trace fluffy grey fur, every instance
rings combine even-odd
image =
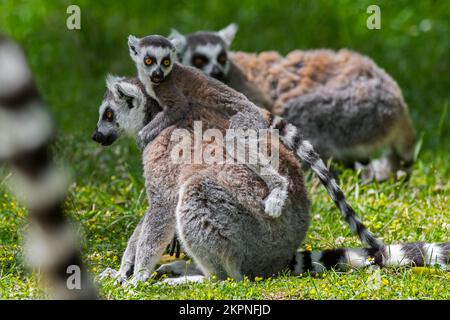
[[[347,202],[342,192],[319,156],[308,141],[304,140],[296,128],[279,117],[273,117],[270,113],[259,108],[251,102],[243,95],[216,80],[206,76],[194,68],[181,66],[176,62],[171,68],[171,72],[164,76],[164,80],[152,84],[151,73],[141,60],[145,56],[158,56],[153,51],[151,41],[146,40],[146,45],[142,45],[143,41],[131,36],[130,53],[136,63],[140,80],[146,84],[146,92],[162,104],[164,111],[158,114],[139,134],[145,145],[161,132],[165,128],[183,117],[195,105],[211,108],[231,115],[229,129],[254,129],[272,128],[280,130],[283,143],[292,150],[312,168],[326,188],[345,220],[353,231],[366,244],[374,248],[382,247],[382,242],[371,233],[367,229],[356,216],[355,212]],[[261,159],[261,153],[255,164],[247,163],[245,164],[258,175],[263,169],[265,173],[259,176],[264,180],[271,191],[265,201],[265,212],[272,217],[279,217],[287,198],[288,182],[267,162]],[[167,56],[173,53],[174,47],[158,51],[161,56]],[[228,141],[227,146],[233,145],[235,136],[227,134]],[[237,142],[245,145],[245,137],[238,137]],[[239,138],[244,138],[241,143]],[[162,38],[158,36],[158,41]],[[150,36],[145,39],[156,36]]]
[[[306,271],[319,272],[330,268],[347,269],[351,267],[361,268],[374,264],[381,266],[414,266],[438,264],[447,267],[450,244],[428,244],[420,243],[389,245],[379,248],[355,249],[333,249],[320,252],[296,252],[308,227],[308,213],[309,204],[304,187],[301,170],[295,157],[288,152],[282,152],[282,171],[290,178],[290,201],[280,219],[269,219],[263,214],[252,209],[267,192],[265,186],[241,165],[207,166],[175,165],[170,161],[170,152],[174,144],[169,140],[174,127],[165,130],[144,151],[143,158],[147,192],[151,208],[137,226],[128,243],[118,272],[108,269],[102,275],[118,276],[122,282],[134,274],[134,281],[143,281],[150,277],[164,249],[175,233],[179,236],[185,249],[194,260],[197,267],[186,265],[183,261],[164,265],[157,270],[157,274],[168,273],[174,275],[218,275],[220,279],[231,277],[238,280],[245,276],[268,276],[290,268],[295,275]],[[140,94],[138,109],[143,111],[147,120],[137,121],[127,121],[120,116],[115,125],[124,129],[117,132],[116,137],[125,132],[136,132],[160,110],[159,106],[150,99],[136,79],[114,78],[115,82],[110,83],[109,87],[115,88],[126,83],[133,85]],[[178,122],[177,127],[191,129],[193,120],[202,120],[222,129],[226,127],[226,119],[203,108],[193,108],[188,119]],[[117,113],[128,113],[128,105],[120,103],[120,99],[108,90],[102,105],[106,103],[119,106]],[[131,130],[127,125],[137,125],[137,130]]]
[[[305,138],[311,142],[323,158],[332,158],[351,163],[360,161],[366,162],[379,155],[385,149],[389,153],[380,159],[376,159],[367,166],[356,165],[363,170],[363,175],[366,180],[374,178],[380,181],[388,179],[393,173],[408,174],[414,161],[415,133],[408,111],[400,90],[394,80],[381,69],[371,60],[356,53],[344,50],[333,52],[328,50],[294,51],[285,57],[270,52],[257,55],[229,52],[229,46],[235,33],[225,42],[220,32],[207,31],[184,36],[175,30],[170,36],[185,44],[181,49],[181,62],[191,65],[190,57],[200,48],[213,48],[219,45],[229,58],[226,63],[228,67],[218,79],[244,94],[255,103],[281,116],[301,130]],[[214,60],[214,50],[204,51],[208,60]],[[202,66],[201,70],[210,75],[215,76]]]
[[[133,272],[135,281],[146,280],[152,273],[163,251],[176,232],[185,249],[205,275],[215,274],[221,278],[232,277],[240,280],[244,275],[253,276],[268,276],[288,268],[295,255],[296,249],[304,237],[308,226],[308,215],[309,203],[304,186],[302,171],[295,157],[281,146],[282,173],[289,178],[289,190],[290,200],[283,209],[283,214],[277,219],[268,218],[262,210],[254,210],[259,202],[266,196],[268,191],[266,185],[244,166],[239,164],[205,165],[177,165],[172,163],[169,152],[174,145],[170,140],[174,127],[169,127],[144,149],[143,158],[147,192],[151,208],[146,214],[130,239],[118,274],[125,279]],[[187,118],[177,123],[177,127],[192,130],[193,120],[201,120],[206,125],[225,130],[228,122],[221,114],[201,107],[194,107]],[[113,104],[125,110],[116,110],[117,113],[127,113],[128,106],[117,102],[112,103],[110,98],[119,99],[109,91],[101,104]],[[141,106],[134,106],[139,110],[146,110],[147,114],[156,114],[160,108],[140,98]],[[126,125],[139,124],[135,121],[126,121],[121,117],[117,117],[117,126],[123,128],[115,133],[117,137],[127,131],[132,132]],[[119,79],[119,83],[124,82],[131,83],[126,79]],[[141,90],[141,98],[145,98],[147,94]],[[101,129],[101,120],[97,130]]]
[[[238,129],[245,130],[257,130],[267,128],[260,110],[243,95],[217,81],[206,76],[194,68],[185,67],[177,63],[173,63],[173,58],[176,53],[175,47],[179,44],[174,40],[173,46],[160,46],[162,36],[150,36],[140,39],[130,36],[129,41],[130,54],[136,65],[139,78],[144,85],[147,93],[159,102],[163,109],[140,133],[141,147],[145,145],[159,135],[162,130],[182,119],[188,114],[193,104],[214,109],[226,114],[230,115],[230,130],[226,136],[228,140],[227,146],[233,146],[235,141],[245,149],[247,137],[234,134]],[[279,217],[287,198],[288,183],[286,179],[277,172],[262,154],[257,154],[257,161],[249,161],[245,164],[262,178],[266,183],[271,191],[264,201],[265,212],[272,217]],[[171,64],[167,68],[162,79],[158,78],[157,82],[153,81],[154,66],[145,65],[145,59],[149,56],[160,62],[161,57],[171,57]],[[234,150],[227,149],[230,154],[234,156]],[[153,43],[153,39],[157,38],[158,42]],[[169,40],[165,41],[170,44]]]

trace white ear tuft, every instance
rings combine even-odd
[[[112,92],[116,91],[115,90],[115,84],[124,79],[124,78],[112,75],[113,74],[107,74],[106,79],[106,87]]]
[[[177,38],[185,39],[185,36],[182,34],[177,30],[173,28],[172,27],[171,32],[168,37],[169,40]]]
[[[139,43],[140,39],[132,35],[129,35],[128,39],[128,43],[129,51],[131,57],[134,61],[136,59],[139,53]]]
[[[118,94],[118,97],[124,99],[128,97],[130,98],[134,98],[137,102],[137,106],[140,106],[144,98],[144,96],[142,90],[135,84],[131,83],[127,81],[121,81],[116,83],[115,87]],[[125,95],[126,97],[123,96]]]
[[[217,35],[221,37],[225,42],[228,45],[226,46],[230,46],[233,40],[238,29],[238,28],[237,24],[233,23],[232,23],[223,29],[217,32]]]
[[[176,31],[175,29],[172,29],[172,31],[170,35],[169,34],[169,39],[172,44],[175,48],[175,50],[179,53],[183,52],[186,44],[186,37]]]

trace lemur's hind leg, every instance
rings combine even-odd
[[[415,131],[408,115],[404,114],[393,134],[388,154],[380,158],[374,159],[367,165],[355,164],[355,169],[361,169],[361,173],[363,181],[368,181],[375,180],[381,182],[389,179],[392,177],[399,179],[405,176],[409,178],[414,160],[416,140]]]
[[[239,208],[235,201],[223,188],[207,177],[197,175],[189,179],[181,188],[176,212],[177,228],[177,233],[183,247],[206,277],[215,276],[220,280],[229,277],[239,281],[243,278],[240,268],[241,262],[240,257],[239,232],[235,229],[239,228]]]
[[[392,151],[390,158],[391,163],[396,172],[397,177],[404,175],[409,176],[412,170],[412,166],[415,160],[416,134],[411,120],[405,109],[405,114],[404,114],[400,123],[397,129],[397,133],[393,141],[391,149]]]
[[[383,157],[371,160],[368,164],[364,165],[359,162],[355,162],[354,166],[355,170],[361,170],[361,178],[364,183],[368,183],[374,180],[380,182],[385,181],[389,179],[393,176],[394,172],[391,161],[389,156],[385,156]]]

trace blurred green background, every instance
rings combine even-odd
[[[420,154],[410,181],[406,183],[391,181],[384,184],[362,185],[352,170],[341,171],[339,182],[348,198],[371,230],[382,237],[385,242],[404,241],[448,241],[450,196],[450,109],[450,0],[428,1],[394,0],[389,1],[319,0],[215,0],[203,1],[187,0],[126,1],[48,0],[0,0],[0,30],[15,39],[24,46],[41,93],[52,109],[59,130],[57,152],[72,169],[73,177],[66,210],[81,225],[85,240],[85,258],[95,275],[108,266],[117,268],[128,238],[147,207],[139,152],[132,141],[123,141],[108,148],[99,147],[90,138],[98,119],[98,108],[105,90],[104,77],[109,72],[119,75],[134,75],[135,68],[128,55],[126,40],[129,34],[140,36],[157,33],[167,35],[173,27],[184,33],[202,30],[217,30],[234,21],[240,26],[231,49],[253,52],[276,50],[284,54],[294,49],[349,48],[369,56],[399,83],[409,107],[418,133]],[[326,298],[365,299],[402,298],[448,298],[448,275],[417,276],[406,270],[399,274],[395,271],[383,270],[382,277],[388,281],[381,291],[372,291],[364,282],[371,277],[370,271],[349,275],[328,274],[322,285],[327,285],[321,292],[309,278],[258,282],[250,287],[229,285],[211,286],[182,289],[148,287],[134,292],[125,291],[112,284],[103,288],[104,297],[127,298]],[[3,182],[7,179],[0,181],[0,298],[20,298],[37,296],[34,278],[26,274],[20,261],[22,236],[20,231],[26,220],[26,212],[5,190]],[[308,235],[302,247],[327,248],[335,246],[337,237],[344,236],[343,246],[360,246],[359,242],[337,217],[337,211],[325,191],[308,175],[307,185],[312,201],[311,214],[314,218]],[[70,31],[66,28],[67,6],[77,4],[81,9],[81,30]],[[381,7],[381,30],[370,30],[366,27],[367,7],[375,3]]]
[[[95,125],[98,107],[104,89],[104,77],[107,72],[131,76],[135,71],[127,52],[126,38],[129,34],[144,35],[154,33],[168,35],[172,26],[185,33],[200,30],[217,30],[234,21],[240,27],[231,49],[255,52],[266,50],[276,50],[284,54],[294,49],[329,48],[350,48],[369,56],[397,80],[401,87],[419,133],[424,135],[424,146],[430,149],[449,145],[448,109],[450,86],[450,1],[411,1],[407,0],[385,1],[356,1],[348,0],[334,1],[286,0],[280,1],[262,0],[150,1],[88,1],[0,0],[0,28],[25,46],[42,93],[54,111],[59,127],[66,133],[88,135]],[[70,31],[66,29],[66,7],[72,3],[80,6],[82,16],[82,30]],[[370,30],[366,27],[367,7],[371,4],[378,4],[381,9],[381,30]]]

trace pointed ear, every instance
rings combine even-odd
[[[186,44],[186,37],[184,36],[174,29],[172,29],[172,31],[170,35],[169,34],[169,39],[173,46],[174,46],[177,53],[180,53],[184,51]]]
[[[175,29],[173,28],[172,27],[171,32],[168,37],[169,40],[177,38],[181,39],[185,41],[185,36]]]
[[[135,84],[125,81],[120,81],[115,84],[116,92],[119,98],[124,100],[128,100],[133,99],[137,102],[135,104],[131,102],[131,105],[129,102],[129,107],[130,109],[134,107],[135,106],[140,106],[144,98],[144,96],[142,90]]]
[[[140,49],[139,44],[140,39],[132,35],[129,35],[128,39],[128,43],[129,51],[131,57],[136,63],[139,53]]]
[[[106,85],[107,89],[114,93],[116,92],[115,84],[124,79],[121,77],[115,76],[111,74],[107,74],[106,79]]]
[[[238,28],[237,24],[233,23],[223,29],[217,32],[218,37],[219,36],[224,40],[228,47],[229,46],[230,46],[233,40],[238,29]]]

